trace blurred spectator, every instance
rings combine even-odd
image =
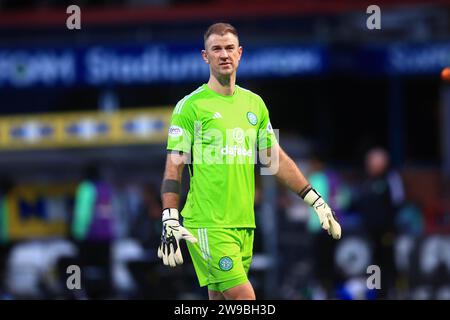
[[[107,183],[100,179],[98,166],[92,165],[87,168],[85,178],[79,185],[76,192],[73,222],[72,227],[72,236],[79,244],[80,261],[82,269],[82,275],[85,281],[87,293],[90,298],[104,298],[108,297],[111,287],[111,269],[110,265],[111,251],[111,243],[115,238],[115,215],[113,211],[113,196],[112,187]]]
[[[153,184],[146,184],[142,189],[141,196],[142,198],[135,207],[135,212],[131,227],[130,236],[136,239],[145,247],[153,249],[157,248],[159,243],[162,225],[161,220],[161,214],[162,210],[159,193]]]
[[[356,209],[361,215],[364,229],[372,247],[372,251],[373,255],[372,262],[380,267],[382,273],[381,280],[381,290],[378,290],[379,298],[389,298],[388,292],[394,285],[396,270],[395,272],[394,253],[393,249],[394,242],[396,214],[404,199],[404,191],[402,181],[399,174],[390,168],[389,157],[388,153],[382,148],[372,148],[367,154],[365,160],[366,178],[362,185],[358,188],[359,194],[356,203]]]
[[[343,226],[343,212],[349,204],[350,198],[349,192],[342,181],[337,172],[329,167],[325,160],[325,156],[317,152],[312,157],[310,163],[310,172],[308,179],[312,185],[323,197],[328,204],[332,207],[336,214],[339,221]],[[316,214],[312,208],[309,208],[310,214],[307,225],[308,231],[314,235],[312,252],[314,261],[314,275],[324,289],[329,292],[333,289],[332,286],[337,280],[337,274],[333,272],[332,266],[334,265],[334,254],[336,242],[330,239],[326,232],[322,232],[320,222]]]
[[[13,184],[10,179],[5,177],[1,177],[0,180],[0,244],[4,245],[9,242],[8,221],[8,205],[7,201],[9,192],[13,189]]]
[[[1,177],[0,180],[0,294],[4,295],[5,285],[5,270],[8,257],[8,253],[10,248],[9,229],[8,222],[8,193],[12,190],[13,184],[11,180],[6,177]]]
[[[323,155],[316,152],[311,158],[310,165],[310,172],[308,179],[314,187],[330,205],[335,212],[340,223],[343,223],[343,211],[349,207],[350,203],[350,192],[337,172],[329,167]],[[311,214],[308,223],[308,230],[314,233],[321,231],[320,221],[312,208],[309,208]]]

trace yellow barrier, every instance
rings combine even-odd
[[[91,147],[113,145],[122,145],[146,143],[165,143],[167,136],[168,127],[173,107],[158,107],[154,108],[130,109],[113,112],[102,112],[98,111],[86,112],[73,112],[24,116],[10,116],[0,118],[0,151],[11,150],[19,150],[39,148],[59,148],[82,147]]]
[[[21,185],[14,188],[7,197],[7,201],[8,215],[7,219],[8,223],[8,238],[12,240],[32,239],[36,238],[54,236],[67,236],[69,232],[72,207],[71,204],[77,186],[73,184],[56,184],[54,185]]]

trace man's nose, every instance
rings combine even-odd
[[[224,49],[220,51],[220,58],[226,59],[229,56],[227,51],[228,50]]]

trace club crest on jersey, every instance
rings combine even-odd
[[[256,114],[255,114],[252,112],[247,112],[247,118],[250,124],[254,126],[256,125],[258,120]]]
[[[182,128],[178,127],[179,126],[171,125],[168,131],[169,136],[174,137],[178,137],[182,135],[183,133],[183,132]]]
[[[228,271],[232,269],[233,267],[233,261],[230,257],[226,256],[223,256],[219,261],[219,265],[220,269],[224,271]]]

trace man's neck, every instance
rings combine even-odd
[[[234,94],[235,86],[235,75],[232,75],[228,77],[218,78],[214,77],[216,76],[211,75],[207,84],[209,88],[218,93],[219,94],[227,96],[231,96]]]

